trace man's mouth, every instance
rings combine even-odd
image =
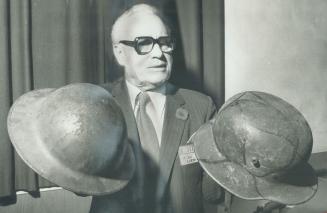
[[[149,66],[148,68],[165,68],[166,66],[167,65],[163,63],[161,64],[157,64]]]

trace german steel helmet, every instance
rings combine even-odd
[[[7,122],[8,130],[11,141],[20,157],[36,172],[50,181],[73,192],[92,195],[110,194],[121,189],[128,183],[134,172],[135,168],[134,154],[127,139],[126,126],[122,112],[110,93],[101,87],[86,83],[77,83],[54,89],[42,89],[29,92],[23,95],[16,100],[10,110]]]
[[[195,152],[201,166],[215,181],[233,194],[241,198],[251,200],[264,199],[290,205],[302,203],[312,198],[317,190],[317,178],[312,167],[307,162],[311,154],[313,141],[310,127],[301,113],[287,102],[273,95],[261,92],[251,91],[238,94],[229,99],[221,108],[212,121],[201,127],[190,140],[194,143]]]

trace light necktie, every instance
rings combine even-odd
[[[141,144],[144,154],[144,176],[142,180],[141,180],[143,188],[143,203],[145,208],[144,211],[146,213],[151,213],[156,211],[158,198],[157,196],[157,192],[159,173],[159,145],[157,135],[151,119],[146,111],[146,106],[151,103],[150,97],[144,92],[142,92],[137,96],[138,100],[138,106],[136,118],[139,135]]]
[[[158,164],[159,160],[159,144],[155,128],[154,127],[153,123],[150,117],[146,111],[146,107],[149,103],[150,105],[151,100],[148,94],[144,92],[142,92],[137,95],[139,105],[138,106],[137,115],[136,117],[139,135],[142,147],[145,153],[154,163]]]

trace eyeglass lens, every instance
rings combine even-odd
[[[151,51],[152,50],[156,40],[151,37],[139,37],[137,40],[136,46],[139,52],[142,53],[147,53]],[[171,38],[169,37],[161,37],[157,39],[157,41],[160,47],[163,52],[171,52],[173,49],[173,42]]]

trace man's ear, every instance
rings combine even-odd
[[[117,61],[120,64],[118,65],[124,66],[125,62],[125,56],[122,46],[118,44],[114,44],[113,47],[113,52]]]

